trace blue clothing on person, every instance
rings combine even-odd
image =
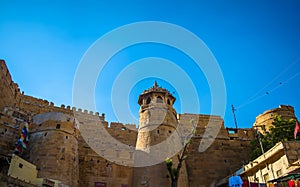
[[[237,176],[235,175],[229,178],[229,187],[242,187],[243,182],[240,176]]]

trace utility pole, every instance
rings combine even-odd
[[[258,138],[260,145],[262,153],[263,155],[265,153],[264,150],[262,143],[260,134],[256,128],[258,136]]]
[[[232,111],[234,119],[234,124],[235,122],[236,130],[238,128],[237,123],[235,112],[236,109],[234,107],[232,103],[231,108],[232,106]]]

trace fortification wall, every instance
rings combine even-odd
[[[118,186],[127,185],[128,187],[132,186],[132,167],[123,166],[133,162],[134,146],[136,142],[137,132],[135,125],[126,125],[119,123],[110,123],[110,125],[103,119],[98,118],[94,116],[87,116],[80,113],[75,113],[80,126],[81,132],[79,136],[79,176],[80,186],[94,187],[97,184],[104,183],[108,186]],[[125,149],[121,146],[119,147],[120,142],[133,148],[131,150]],[[120,161],[120,164],[115,163],[116,159]]]
[[[186,161],[189,184],[191,187],[206,186],[214,186],[217,181],[229,175],[241,167],[244,161],[249,160],[250,146],[250,142],[254,137],[252,129],[225,129],[223,119],[219,116],[218,116],[187,114],[181,114],[179,117],[179,122],[184,126],[190,126],[191,119],[197,120],[196,128],[197,132],[193,138],[189,150],[189,155]],[[208,144],[211,142],[213,143],[205,150],[199,151],[200,147]],[[212,139],[215,132],[217,134],[215,138]],[[206,135],[204,137],[204,131],[208,131]],[[209,124],[209,119],[212,124]]]
[[[12,154],[14,151],[16,142],[20,136],[22,128],[23,128],[28,117],[23,111],[13,109],[12,107],[5,107],[0,113],[0,153],[3,154]]]
[[[90,147],[80,135],[79,138],[79,166],[80,164],[79,173],[79,186],[93,187],[97,184],[104,183],[108,186],[121,186],[126,184],[130,187],[132,182],[132,170],[133,168],[120,165],[114,163],[104,158],[93,150]]]
[[[78,153],[78,137],[79,133],[73,118],[72,116],[61,113],[52,112],[48,113],[39,114],[34,116],[31,125],[31,135],[29,143],[28,154],[28,158],[30,162],[36,165],[39,170],[38,174],[38,178],[48,178],[57,180],[62,182],[63,184],[75,187],[79,185],[79,176]]]
[[[5,155],[13,153],[15,148],[15,144],[20,136],[25,121],[27,121],[31,117],[28,113],[24,111],[19,108],[20,104],[20,98],[25,93],[20,93],[20,90],[17,84],[13,82],[11,76],[7,67],[4,60],[0,60],[0,153]]]
[[[104,114],[95,113],[73,107],[62,105],[58,107],[51,102],[25,95],[19,91],[18,85],[13,82],[4,61],[0,59],[0,152],[4,154],[9,154],[13,152],[15,143],[19,137],[22,127],[22,121],[40,114],[45,115],[41,119],[46,120],[41,122],[36,118],[29,127],[31,132],[30,147],[27,152],[29,161],[30,161],[39,167],[39,177],[54,178],[72,186],[93,186],[101,182],[105,182],[108,186],[120,186],[124,183],[132,187],[133,168],[119,165],[115,163],[104,155],[109,154],[123,162],[124,165],[131,163],[134,159],[134,150],[137,139],[137,130],[134,125],[126,125],[119,123],[112,123],[109,125],[105,120]],[[177,116],[180,130],[185,135],[190,133],[193,125],[196,125],[197,133],[193,138],[188,159],[186,161],[187,173],[190,186],[198,186],[200,185],[209,186],[219,179],[223,178],[232,172],[241,167],[243,160],[248,160],[250,140],[254,137],[251,129],[225,129],[223,119],[218,116],[191,114],[182,114]],[[107,149],[102,149],[98,152],[92,149],[89,141],[101,143]],[[129,146],[133,150],[124,149],[118,146],[112,141],[111,137],[117,141]],[[103,128],[100,132],[93,126],[89,126],[89,123],[97,118],[96,127],[99,127],[99,121]],[[199,152],[199,146],[204,146],[213,140],[211,146],[204,151]],[[84,137],[83,133],[79,131],[80,127],[84,127],[88,133],[91,133],[89,138]],[[291,108],[282,109],[280,115],[286,114],[288,117],[291,113]],[[46,116],[50,113],[59,113],[59,116],[53,117]],[[79,120],[75,119],[78,115],[82,117]],[[207,141],[201,143],[202,139],[207,139]],[[208,125],[209,119],[212,124]],[[60,127],[56,128],[59,123]],[[212,138],[216,135],[215,139]]]
[[[265,126],[266,130],[270,130],[269,129],[274,121],[274,118],[277,114],[277,116],[281,116],[284,120],[296,119],[294,112],[294,107],[287,105],[279,105],[279,107],[277,108],[268,110],[257,116],[256,119],[255,124],[254,122],[253,127],[258,129],[261,133],[263,133],[262,126]]]
[[[216,138],[212,144],[207,150],[203,152],[199,152],[198,149],[201,139],[199,138],[194,138],[191,145],[191,149],[190,154],[187,160],[186,159],[190,186],[195,187],[200,185],[209,186],[213,185],[219,180],[231,174],[235,171],[241,168],[244,160],[246,161],[249,157],[250,149],[249,150],[250,141],[244,140],[227,140]]]
[[[11,106],[15,106],[17,105],[21,95],[20,90],[17,84],[13,82],[11,76],[7,67],[4,60],[0,60],[0,91],[0,111],[3,111],[4,107]]]

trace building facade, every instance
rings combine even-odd
[[[241,174],[242,177],[246,179],[247,178],[249,182],[254,183],[267,183],[277,178],[279,178],[290,173],[300,173],[300,143],[299,141],[289,141],[287,142],[279,142],[273,147],[265,153],[245,166],[244,170]]]

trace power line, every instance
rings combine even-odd
[[[259,93],[269,86],[274,82],[282,75],[288,70],[295,64],[300,61],[300,57],[291,63],[282,71],[276,76],[268,83],[262,88],[253,95],[251,97],[250,96],[246,102],[249,100],[251,100],[256,97]]]
[[[267,95],[268,95],[282,86],[286,83],[298,76],[300,73],[300,72],[298,72],[291,76],[287,79],[286,80],[281,82],[273,88],[260,95],[257,95],[260,93],[267,87],[277,80],[279,77],[289,69],[296,63],[300,61],[300,58],[299,58],[292,63],[280,73],[272,80],[261,89],[252,96],[247,99],[246,102],[243,103],[236,107],[235,109],[240,109],[258,100]]]

